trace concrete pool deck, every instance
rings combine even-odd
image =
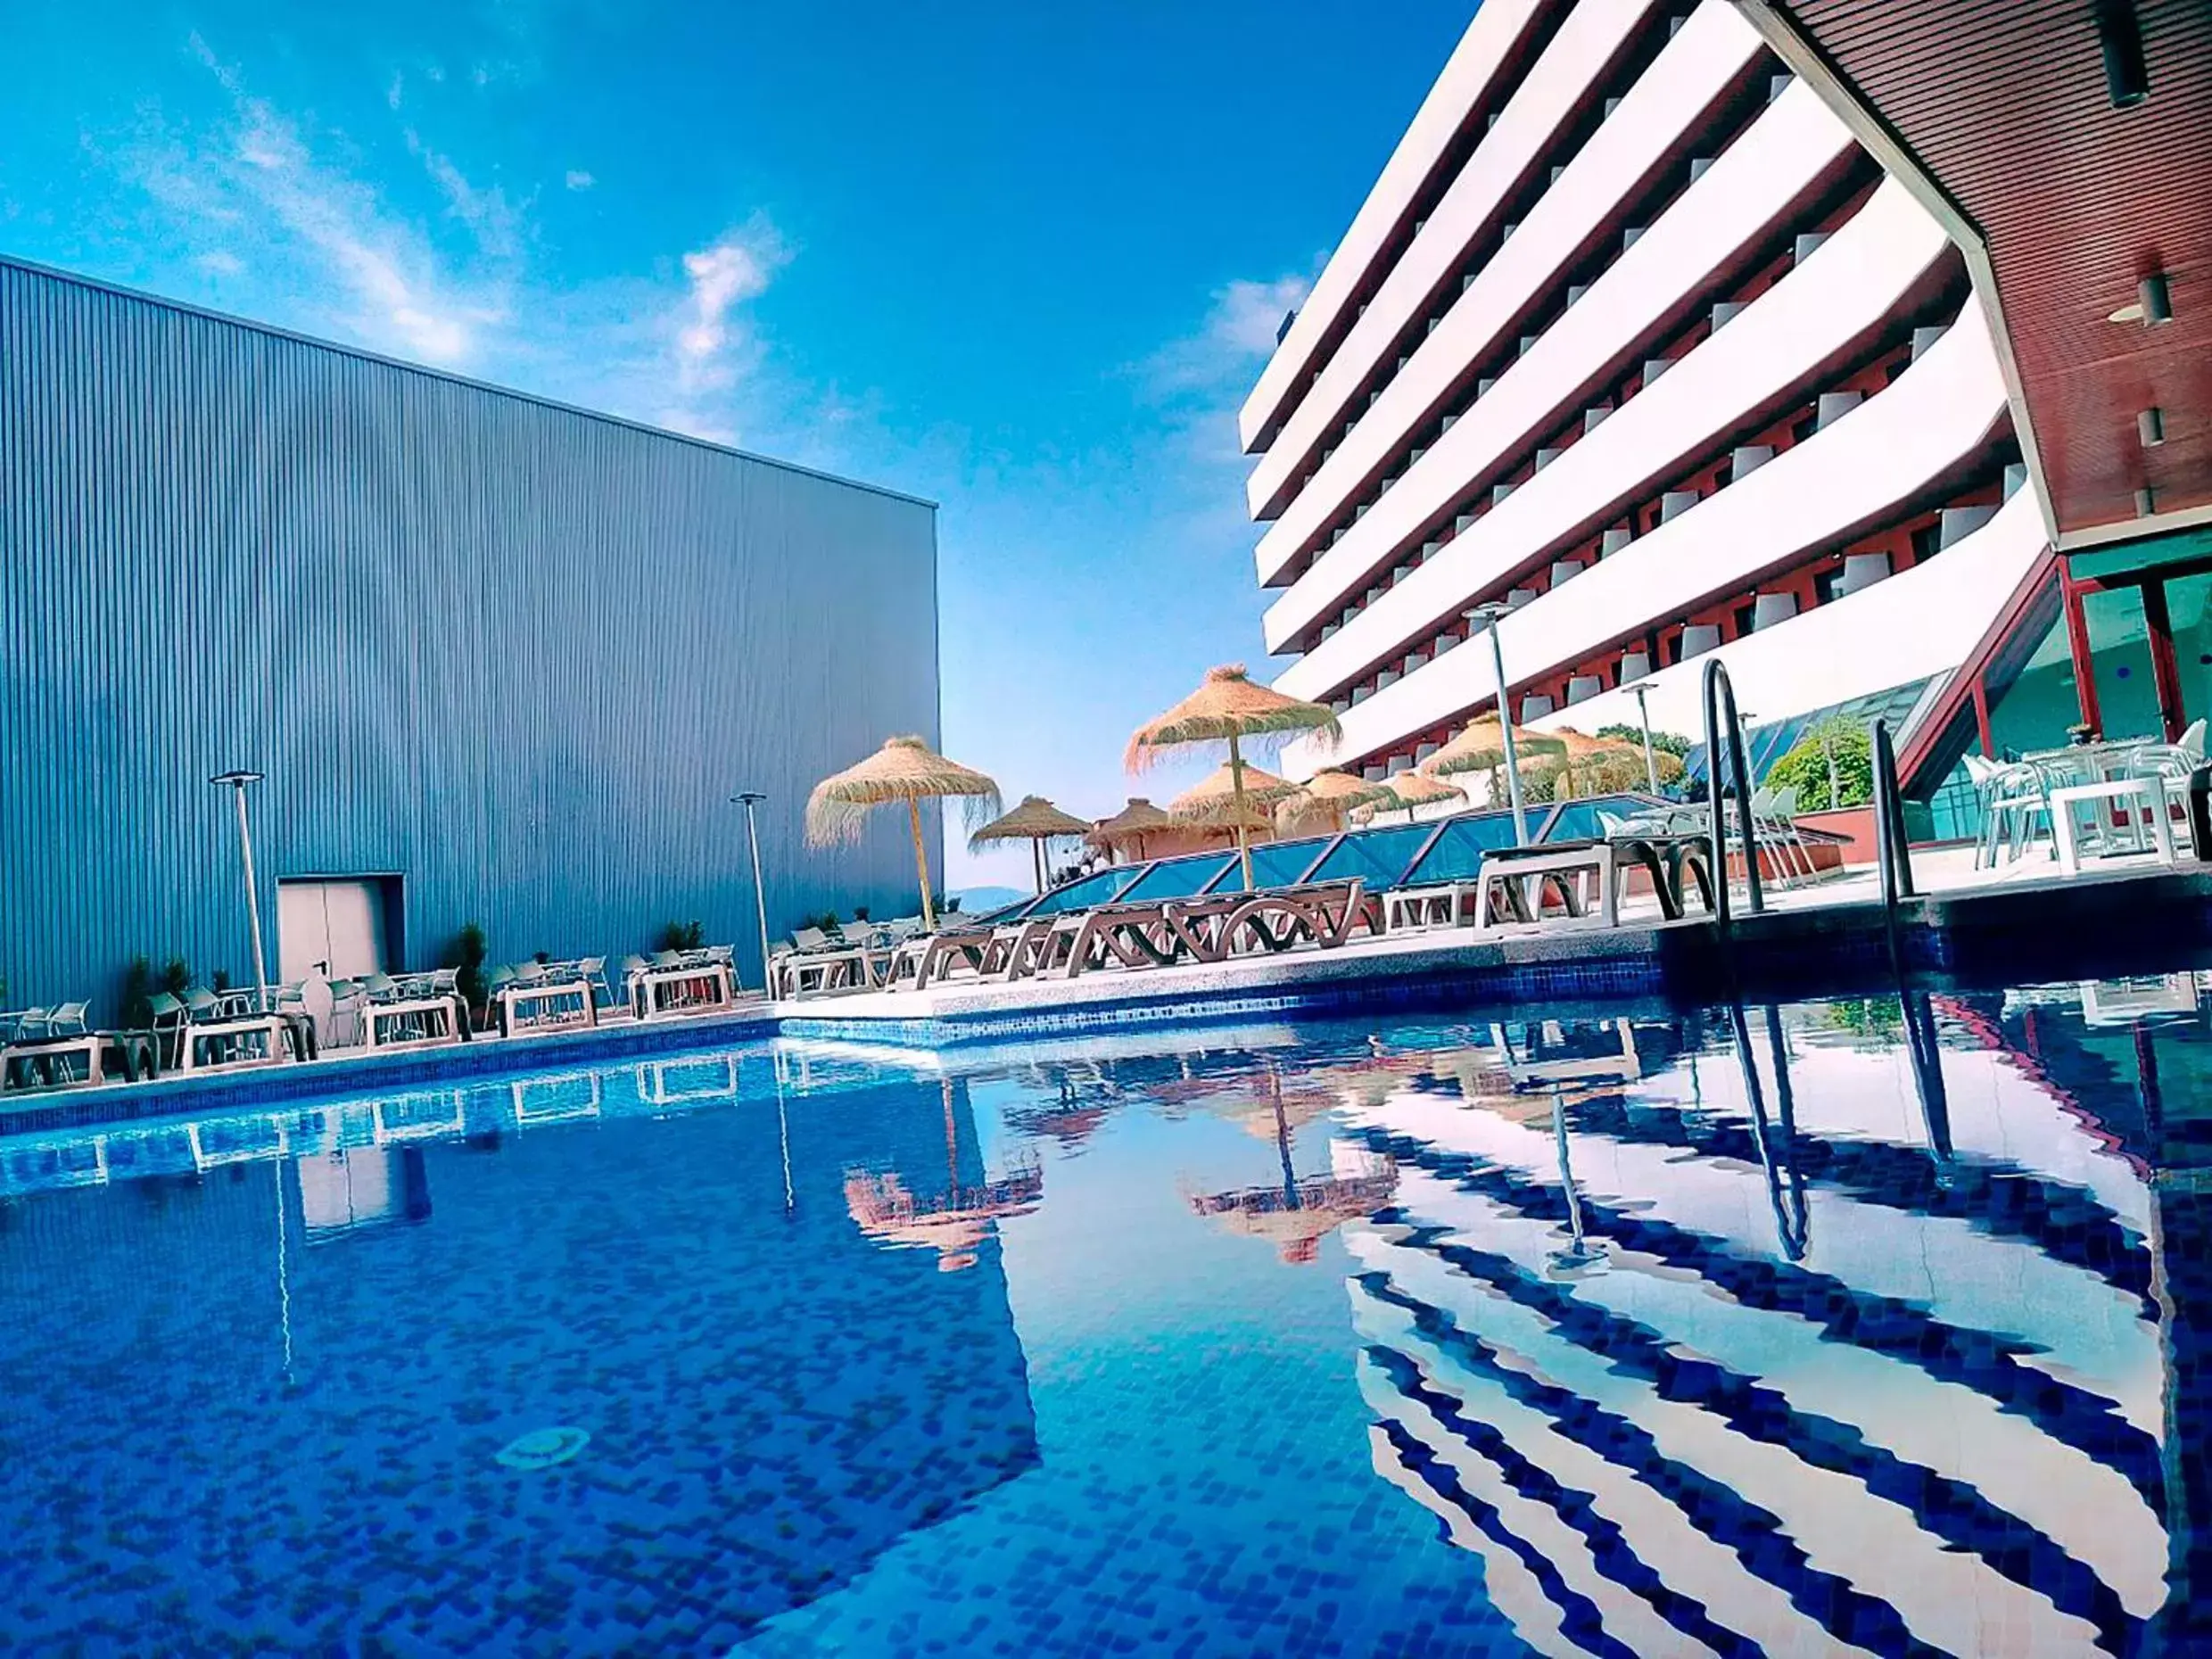
[[[1648,898],[1626,907],[1617,928],[1559,923],[1495,929],[1441,929],[1354,940],[1339,948],[1135,970],[1113,969],[1004,984],[960,979],[922,990],[879,991],[778,1002],[774,1008],[782,1035],[907,1048],[1198,1019],[1235,1019],[1460,1003],[1493,1005],[1638,995],[1699,1002],[1733,995],[1807,994],[1894,980],[1892,946],[1875,871],[1864,869],[1792,887],[1768,886],[1763,912],[1735,915],[1727,944],[1704,914],[1668,923]],[[1916,978],[1956,982],[2030,971],[2060,978],[2148,967],[2155,955],[2212,945],[2212,865],[2163,866],[2142,858],[2108,860],[2061,879],[2046,861],[1977,872],[1969,849],[1940,849],[1914,854],[1915,897],[1899,902],[1894,960]]]
[[[369,1054],[337,1053],[307,1063],[29,1093],[0,1100],[0,1135],[103,1122],[397,1094],[486,1078],[585,1069],[788,1037],[913,1052],[989,1042],[1034,1042],[1151,1028],[1417,1011],[1589,1004],[1633,997],[1685,1003],[1836,995],[1895,987],[1900,969],[1917,985],[1942,987],[2112,978],[2167,969],[2197,954],[2212,961],[2212,865],[2108,859],[2063,879],[2046,860],[1977,872],[1968,849],[1915,852],[1916,897],[1899,903],[1894,945],[1872,870],[1857,870],[1797,887],[1769,887],[1764,912],[1735,916],[1727,942],[1704,915],[1667,923],[1648,899],[1630,904],[1615,929],[1583,924],[1404,932],[1321,951],[1002,984],[960,980],[926,989],[743,1003],[724,1013]]]

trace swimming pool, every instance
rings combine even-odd
[[[1746,1009],[1559,1008],[1548,1018],[1190,1028],[928,1055],[788,1042],[270,1112],[0,1138],[0,1646],[15,1652],[1480,1653],[2064,1652],[2188,1647],[2191,1592],[2206,1582],[2204,1442],[2211,1054],[2195,976],[2104,985]]]

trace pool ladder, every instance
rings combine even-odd
[[[1726,792],[1722,789],[1720,765],[1722,735],[1728,737],[1729,780],[1736,797],[1746,859],[1747,912],[1762,913],[1764,907],[1743,730],[1733,690],[1723,662],[1709,661],[1703,676],[1703,698],[1716,928],[1724,943],[1730,932],[1732,892],[1729,873],[1726,822]]]

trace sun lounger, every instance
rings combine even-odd
[[[907,943],[894,954],[885,984],[896,986],[910,979],[916,989],[953,978],[970,977],[984,980],[1010,980],[1030,977],[1048,967],[1050,945],[1057,932],[1072,931],[1075,918],[1061,917],[1006,923],[989,929],[953,929]]]
[[[834,939],[821,929],[802,928],[793,929],[793,948],[776,953],[769,971],[769,992],[772,996],[796,997],[870,989],[879,981],[886,953],[867,937]]]
[[[1049,965],[1057,967],[1070,979],[1085,971],[1115,964],[1135,970],[1166,965],[1188,953],[1188,941],[1168,920],[1169,901],[1102,906],[1069,918],[1063,945],[1056,939]]]
[[[1663,918],[1671,921],[1682,914],[1680,883],[1685,872],[1695,876],[1708,910],[1713,907],[1713,874],[1702,839],[1694,836],[1630,835],[1501,849],[1485,854],[1475,887],[1473,921],[1479,931],[1503,925],[1539,923],[1545,920],[1545,897],[1556,898],[1566,921],[1589,921],[1608,928],[1618,926],[1621,896],[1630,871],[1640,868],[1648,874]]]
[[[1102,906],[1074,920],[1063,948],[1058,937],[1047,942],[1039,970],[1058,967],[1068,978],[1111,963],[1135,970],[1182,962],[1218,962],[1236,954],[1286,950],[1302,943],[1333,949],[1362,928],[1371,934],[1381,931],[1382,907],[1358,878],[1346,881],[1143,904]]]
[[[1305,943],[1333,950],[1363,929],[1372,937],[1382,930],[1382,907],[1377,896],[1366,893],[1361,878],[1342,881],[1314,884],[1194,901],[1169,902],[1168,922],[1196,960],[1213,963],[1239,953],[1277,953]]]

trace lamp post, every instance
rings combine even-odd
[[[1490,601],[1470,609],[1465,615],[1470,621],[1486,621],[1491,643],[1498,690],[1498,706],[1505,756],[1509,800],[1517,846],[1527,846],[1529,839],[1507,686],[1498,624],[1512,607],[1502,601]]]
[[[1639,681],[1630,685],[1627,689],[1638,703],[1643,752],[1647,765],[1647,788],[1655,796],[1659,790],[1648,713],[1647,700],[1651,689],[1649,685]]]
[[[266,1011],[268,1004],[268,985],[257,885],[245,795],[246,787],[262,780],[263,774],[252,771],[235,770],[211,777],[210,784],[230,787],[234,792],[247,904],[259,1007]]]
[[[763,792],[745,790],[730,797],[733,803],[742,805],[745,810],[762,955],[764,993],[767,988],[767,973],[770,952],[768,922],[766,917],[760,853],[758,845],[755,809],[766,796]]]

